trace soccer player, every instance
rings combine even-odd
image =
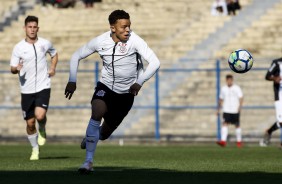
[[[281,91],[282,83],[281,78],[282,74],[281,69],[282,62],[282,58],[281,58],[273,60],[271,65],[266,74],[265,79],[269,81],[273,81],[274,93],[275,104],[276,114],[276,120],[272,126],[266,130],[264,137],[260,142],[261,147],[262,146],[266,146],[269,145],[272,133],[278,129],[282,126],[282,89]],[[282,148],[282,144],[281,142],[281,146]]]
[[[48,108],[51,89],[51,81],[50,77],[54,76],[58,60],[58,56],[57,52],[52,45],[51,42],[38,36],[37,34],[39,30],[38,23],[38,18],[34,16],[26,16],[24,28],[26,36],[23,40],[16,44],[13,50],[10,63],[11,69],[11,73],[19,76],[21,95],[21,104],[23,117],[26,122],[26,126],[27,136],[32,147],[32,152],[30,160],[39,160],[39,146],[43,146],[46,141],[46,134],[45,127],[47,119],[46,114]],[[47,63],[46,56],[47,52],[51,57],[51,63],[49,69]],[[39,132],[38,134],[35,126],[37,120],[39,127]]]
[[[217,142],[217,144],[225,148],[228,135],[228,125],[231,124],[235,125],[236,128],[235,133],[236,131],[237,146],[239,149],[242,145],[242,140],[240,124],[240,111],[242,106],[243,100],[243,94],[241,89],[238,85],[234,84],[233,77],[233,76],[229,74],[230,75],[226,75],[226,84],[228,85],[223,86],[220,93],[219,105],[218,114],[220,111],[221,106],[223,110],[223,124],[221,130],[221,140]]]
[[[91,101],[92,109],[92,113],[86,132],[86,157],[85,161],[78,170],[81,173],[87,173],[93,170],[93,159],[98,141],[107,139],[119,125],[130,110],[133,104],[134,98],[138,93],[144,82],[151,78],[160,66],[160,62],[152,50],[148,46],[145,41],[132,31],[130,27],[131,23],[129,14],[123,10],[114,10],[109,16],[110,31],[104,33],[90,41],[75,52],[72,57],[70,63],[70,72],[69,81],[65,90],[65,97],[71,99],[72,96],[76,88],[77,72],[79,61],[96,52],[99,54],[103,62],[103,66],[101,74],[101,78],[97,85]],[[141,56],[149,63],[145,71],[141,69],[142,64],[140,60]],[[101,125],[102,117],[104,121]]]

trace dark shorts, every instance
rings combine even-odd
[[[223,119],[225,123],[228,123],[233,124],[237,126],[240,126],[240,120],[239,122],[240,117],[240,113],[235,114],[227,113],[223,113]]]
[[[98,82],[97,86],[93,95],[91,102],[91,104],[94,99],[99,99],[104,101],[106,103],[107,107],[107,111],[103,118],[104,118],[104,120],[110,128],[115,129],[118,127],[126,115],[127,115],[131,108],[133,104],[134,100],[134,95],[130,94],[131,93],[119,94],[117,93],[108,88],[107,86],[100,82]]]
[[[47,110],[48,110],[50,96],[51,90],[49,87],[49,89],[45,89],[39,92],[30,94],[21,94],[21,102],[23,117],[26,121],[27,120],[34,117],[35,106],[36,107],[41,107]]]

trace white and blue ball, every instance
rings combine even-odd
[[[249,71],[252,68],[253,64],[253,58],[250,52],[244,49],[240,49],[233,51],[230,55],[228,61],[228,63],[230,67],[234,72],[239,73],[245,73]]]

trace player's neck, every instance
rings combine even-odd
[[[38,37],[35,38],[31,38],[27,37],[26,36],[25,41],[31,44],[34,44],[38,39]]]
[[[113,33],[111,34],[112,40],[116,43],[121,42],[120,39],[116,36],[117,35]]]

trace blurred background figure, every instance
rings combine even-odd
[[[218,113],[220,112],[220,108],[224,109],[223,110],[223,124],[221,130],[221,140],[217,142],[217,144],[225,148],[228,135],[228,125],[230,124],[235,125],[236,128],[235,133],[236,131],[237,146],[239,149],[242,145],[241,140],[242,142],[242,140],[240,124],[240,111],[242,106],[243,100],[243,94],[241,88],[237,85],[233,83],[233,76],[229,74],[227,75],[226,76],[226,85],[221,88],[220,96]]]
[[[228,13],[228,15],[236,15],[236,11],[241,9],[241,7],[239,1],[240,0],[226,0],[227,7]]]
[[[227,7],[225,0],[215,0],[212,5],[211,10],[211,15],[216,16],[226,16],[228,14]]]

